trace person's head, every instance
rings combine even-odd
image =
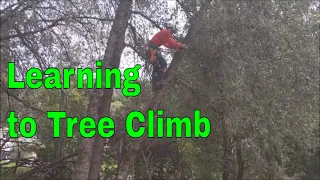
[[[166,24],[166,29],[172,34],[174,34],[176,32],[174,27],[170,24]]]

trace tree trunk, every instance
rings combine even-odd
[[[121,0],[115,18],[113,26],[111,30],[110,35],[105,53],[104,62],[108,62],[108,67],[113,68],[118,68],[120,64],[121,55],[125,46],[125,33],[128,26],[128,22],[131,16],[132,0]],[[104,145],[104,139],[99,135],[95,136],[95,140],[93,148],[93,155],[90,168],[89,175],[89,179],[95,180],[99,179],[100,170],[102,161],[102,157]],[[110,110],[111,102],[113,91],[113,89],[105,89],[102,99],[102,103],[98,110],[98,114],[102,117],[106,115],[110,115]]]
[[[120,0],[118,7],[112,27],[108,41],[103,60],[103,68],[118,68],[120,63],[121,55],[125,46],[125,33],[128,25],[128,21],[131,15],[132,0]],[[79,155],[76,163],[75,168],[72,179],[83,179],[98,180],[100,176],[100,171],[102,162],[102,158],[104,143],[104,138],[97,134],[94,138],[88,138],[82,139],[79,151]],[[113,93],[113,89],[94,89],[93,93],[89,101],[88,116],[93,117],[97,121],[101,118],[109,115],[110,106]],[[102,72],[103,76],[104,76],[104,70]]]
[[[241,141],[243,141],[239,138],[236,143],[237,143],[236,149],[237,151],[238,168],[238,171],[237,180],[241,180],[243,179],[244,171],[244,163],[242,155]]]
[[[224,149],[223,166],[223,180],[228,180],[232,178],[232,152],[231,137],[228,131],[228,126],[227,128],[224,121],[223,129],[224,133],[223,132]]]
[[[216,78],[214,82],[214,86],[217,88],[218,92],[218,97],[220,97],[220,99],[215,107],[217,114],[217,119],[221,122],[223,146],[223,170],[222,178],[223,180],[227,180],[232,179],[232,171],[233,173],[232,164],[232,138],[229,125],[231,124],[227,116],[228,111],[227,108],[228,108],[227,93],[225,87],[226,87],[225,83],[224,70],[222,65],[224,60],[225,60],[226,55],[224,49],[226,49],[225,45],[221,44],[223,45],[218,46],[219,51],[217,51],[216,55],[214,58],[213,66],[216,67],[216,73],[215,71]]]
[[[119,173],[116,179],[122,180],[127,178],[131,166],[135,160],[136,157],[143,147],[147,139],[147,135],[146,133],[135,143],[130,145],[130,153],[125,155],[120,168]],[[200,21],[201,23],[201,18],[203,18],[206,12],[210,7],[210,2],[211,4],[212,0],[205,0],[201,8],[193,18],[191,21],[192,21],[191,26],[184,40],[184,43],[188,44],[186,43],[192,42],[192,39],[197,37],[197,32],[196,32],[198,27],[197,25]],[[172,84],[173,82],[174,75],[178,66],[180,62],[183,58],[183,56],[182,52],[177,52],[174,56],[169,67],[168,68],[165,76],[163,80],[169,84]],[[165,86],[160,89],[161,90],[156,91],[148,106],[148,109],[151,109],[156,111],[159,107],[161,103],[164,98],[166,89],[170,86]],[[147,129],[147,121],[143,124],[146,129]]]
[[[227,100],[225,96],[225,82],[224,73],[222,68],[222,64],[225,57],[225,55],[223,51],[223,49],[225,49],[224,45],[221,45],[220,51],[218,56],[216,57],[215,61],[215,65],[217,68],[216,76],[217,78],[217,83],[216,85],[219,91],[219,96],[221,96],[220,104],[219,102],[218,105],[218,113],[221,118],[219,118],[222,123],[223,141],[224,150],[223,163],[223,180],[227,180],[232,179],[232,171],[233,173],[232,164],[232,138],[229,125],[230,124],[228,118],[226,117],[227,111]]]
[[[78,153],[78,155],[73,172],[72,177],[73,180],[82,179],[88,179],[89,174],[90,162],[92,154],[92,148],[94,140],[93,138],[82,138]],[[93,118],[96,120],[98,119],[98,115],[97,111],[99,106],[99,97],[101,97],[102,91],[95,89],[94,90],[90,96],[88,108],[87,113],[88,116]]]
[[[125,155],[119,168],[119,173],[117,175],[116,179],[121,180],[126,180],[128,176],[129,175],[131,170],[132,164],[134,162],[135,158],[135,154],[130,155],[132,154],[130,153],[126,153]]]

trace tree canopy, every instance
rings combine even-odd
[[[1,179],[90,179],[94,180],[131,179],[299,179],[304,180],[319,179],[319,34],[320,4],[317,0],[294,1],[266,1],[180,0],[173,1],[137,0],[33,0],[29,1],[7,0],[1,2],[1,26],[0,30],[1,70],[0,82],[1,111],[0,141],[1,159],[0,165]],[[127,80],[121,77],[121,88],[87,88],[88,83],[96,84],[108,81],[94,77],[91,83],[88,73],[82,81],[84,89],[77,88],[78,76],[70,76],[70,88],[21,88],[9,88],[10,77],[14,77],[14,81],[26,81],[27,72],[32,68],[38,68],[44,78],[54,74],[52,68],[56,68],[63,74],[67,74],[65,68],[92,68],[92,75],[97,75],[96,60],[101,60],[104,68],[118,68],[123,76],[125,70],[140,65],[138,82],[140,91],[139,96],[129,97],[124,95],[122,89]],[[163,110],[163,114],[153,118],[189,117],[191,121],[191,134],[195,135],[194,130],[197,126],[194,115],[195,110],[201,111],[201,115],[210,121],[210,136],[203,138],[165,138],[132,138],[127,134],[126,121],[130,112],[139,111],[145,115],[145,127],[150,128],[147,110]],[[166,23],[171,23],[177,28],[174,39],[188,46],[188,50],[178,51],[161,46],[161,53],[168,63],[165,80],[169,84],[156,92],[151,91],[151,80],[152,67],[146,55],[145,46],[155,33],[164,28]],[[97,134],[90,138],[81,137],[80,131],[84,132],[83,127],[92,125],[105,116],[112,118],[114,125],[114,135],[106,139]],[[48,118],[48,111],[65,111],[68,117],[73,118],[73,138],[67,137],[70,128],[66,118],[62,118],[59,125],[60,137],[54,138],[53,118]],[[21,138],[21,128],[29,132],[34,127],[26,122],[25,116],[33,118],[37,124],[35,137]],[[19,122],[13,126],[9,125],[8,118],[13,111]],[[155,124],[154,129],[162,128],[166,130],[170,124]],[[9,137],[9,129],[19,133],[19,138]],[[62,77],[48,80],[51,84],[54,79],[63,83],[67,80]],[[187,124],[183,124],[182,135],[188,134]],[[34,75],[32,83],[45,81]],[[142,124],[135,120],[133,126],[137,129]],[[9,71],[10,62],[15,64],[15,69]],[[173,135],[177,134],[177,123],[173,128]],[[91,125],[86,116],[95,120]]]

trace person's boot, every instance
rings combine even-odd
[[[159,74],[159,81],[158,81],[160,86],[162,87],[163,86],[168,86],[169,84],[168,83],[164,81],[165,69],[162,69]]]
[[[152,86],[152,91],[156,91],[157,89],[157,84],[156,81],[155,83],[153,79]]]
[[[152,77],[152,91],[156,91],[158,88],[159,84],[159,80],[158,73],[157,72],[153,72]]]

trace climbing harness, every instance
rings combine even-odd
[[[159,90],[163,85],[167,85],[164,82],[164,77],[167,66],[167,65],[161,54],[158,54],[162,51],[161,50],[158,46],[154,44],[149,41],[146,45],[145,48],[146,56],[146,60],[153,66],[152,79],[152,90],[155,91]],[[175,50],[178,51],[183,51],[181,50]]]
[[[159,88],[159,81],[160,83],[162,79],[164,74],[165,73],[161,72],[159,58],[159,54],[161,50],[159,47],[150,42],[148,42],[145,47],[146,53],[146,58],[149,63],[153,66],[152,79],[152,87],[153,91],[158,90]]]
[[[156,63],[158,54],[160,52],[160,48],[159,47],[155,45],[150,42],[148,42],[148,44],[146,46],[146,57],[149,61],[152,64]]]

